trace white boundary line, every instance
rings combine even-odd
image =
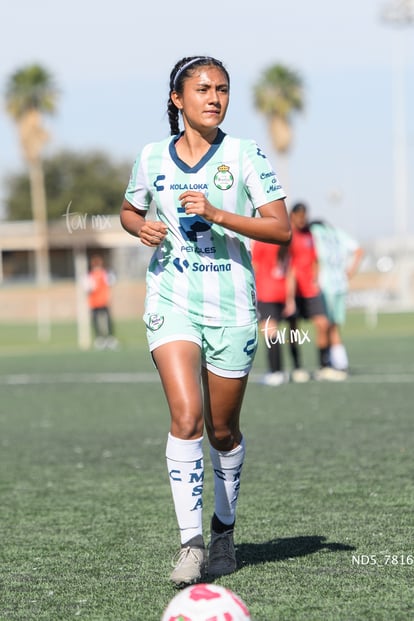
[[[49,374],[15,374],[0,376],[0,384],[5,385],[25,385],[48,384],[77,384],[126,383],[150,383],[159,382],[158,374],[149,372],[150,373],[71,373]]]
[[[159,375],[155,372],[143,372],[131,373],[123,372],[117,373],[114,372],[110,373],[72,373],[46,374],[18,374],[0,375],[0,385],[22,385],[69,384],[127,384],[160,383]],[[367,384],[413,384],[414,388],[414,373],[400,372],[394,372],[375,373],[361,373],[351,374],[345,382],[330,382],[326,381],[317,383],[344,384],[350,383]],[[262,383],[263,374],[252,373],[249,381],[253,383]]]

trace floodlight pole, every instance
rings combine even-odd
[[[406,236],[408,229],[408,168],[407,155],[406,122],[405,89],[405,51],[404,46],[405,40],[402,32],[403,28],[414,24],[414,0],[395,0],[388,3],[384,8],[381,14],[382,21],[387,25],[397,28],[393,57],[393,73],[392,86],[394,143],[393,152],[394,172],[395,232],[397,236]]]

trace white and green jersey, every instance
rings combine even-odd
[[[325,223],[313,223],[310,228],[313,236],[318,257],[319,273],[319,283],[322,290],[328,294],[340,294],[345,293],[348,289],[347,267],[350,259],[359,246],[358,242],[342,230]]]
[[[140,210],[148,210],[154,200],[157,216],[169,228],[165,240],[154,252],[147,271],[147,283],[146,312],[156,314],[172,305],[181,312],[188,313],[196,322],[212,325],[229,326],[246,325],[256,319],[255,283],[251,260],[249,239],[220,226],[209,222],[197,215],[187,215],[178,198],[185,190],[202,191],[214,207],[244,216],[254,216],[256,209],[274,200],[284,198],[285,194],[269,161],[254,141],[231,138],[219,130],[216,140],[197,165],[190,167],[177,157],[175,144],[179,136],[146,145],[136,159],[125,196],[128,202]]]

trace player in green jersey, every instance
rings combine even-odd
[[[239,422],[244,393],[257,346],[257,328],[255,286],[250,250],[250,239],[285,245],[290,242],[291,232],[284,199],[285,194],[269,161],[254,141],[237,139],[226,135],[219,127],[224,120],[229,102],[230,78],[222,62],[210,57],[185,57],[175,65],[170,75],[168,110],[171,138],[144,146],[135,162],[121,211],[121,221],[124,228],[154,250],[147,272],[147,291],[144,317],[150,350],[161,379],[170,411],[171,423],[166,450],[167,465],[181,542],[171,580],[180,587],[201,580],[206,569],[211,576],[228,574],[236,569],[233,535],[245,445]],[[207,433],[214,476],[215,501],[208,558],[202,531],[202,498],[204,474],[203,445],[204,426]],[[152,201],[156,210],[156,217],[145,219]],[[180,116],[184,128],[180,132]]]
[[[319,264],[318,277],[329,323],[330,360],[333,368],[343,371],[348,371],[348,354],[342,338],[341,329],[345,323],[346,315],[346,297],[349,286],[349,280],[357,273],[365,252],[357,241],[341,229],[323,220],[315,220],[310,223],[310,228],[315,244]]]

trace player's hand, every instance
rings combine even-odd
[[[139,237],[142,243],[147,246],[151,247],[155,247],[159,245],[165,238],[167,234],[168,228],[164,223],[157,221],[146,221],[141,228],[139,233]]]
[[[295,314],[296,310],[296,304],[294,299],[288,299],[282,312],[283,317],[289,317]]]
[[[181,194],[179,198],[182,207],[184,207],[187,215],[199,215],[209,221],[214,221],[214,218],[218,211],[208,200],[204,193],[189,190]]]

